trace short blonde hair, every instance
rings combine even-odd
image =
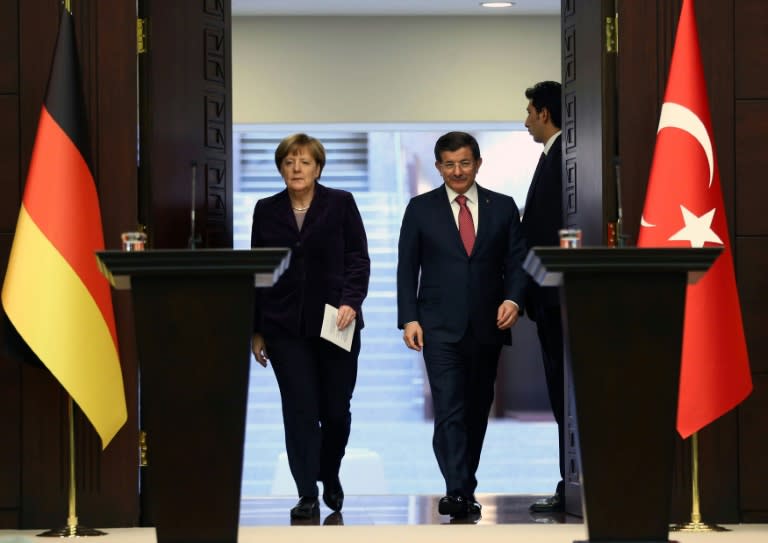
[[[324,147],[320,141],[303,133],[298,133],[287,137],[282,140],[276,149],[275,154],[275,163],[279,172],[283,160],[288,156],[297,152],[299,148],[307,149],[310,154],[320,167],[320,175],[325,165],[326,155]]]

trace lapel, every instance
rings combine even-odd
[[[493,210],[491,201],[490,192],[483,188],[476,182],[478,202],[477,200],[478,214],[474,221],[479,221],[477,224],[477,233],[475,242],[472,253],[474,255],[481,249],[490,232],[493,218],[492,216]]]
[[[535,187],[546,158],[546,155],[542,152],[533,175],[531,183],[526,197],[525,206],[525,210],[529,209],[529,205],[532,199],[535,192]]]
[[[312,232],[315,226],[322,222],[320,218],[324,216],[328,205],[328,191],[324,186],[317,182],[315,183],[315,193],[309,209],[306,214],[302,228],[299,234],[302,239],[306,239]],[[294,227],[298,230],[295,219],[294,220]]]
[[[434,206],[436,211],[436,225],[439,231],[452,233],[450,235],[454,241],[452,242],[456,249],[460,251],[462,254],[466,255],[463,243],[461,239],[453,212],[453,203],[449,198],[445,184],[444,184],[433,191]]]
[[[288,228],[295,235],[297,239],[305,240],[312,232],[314,226],[316,226],[323,216],[328,205],[328,193],[324,186],[317,183],[315,189],[315,194],[311,205],[305,216],[303,225],[301,230],[299,231],[294,212],[291,205],[290,198],[286,189],[278,193],[272,213],[276,222],[283,227]]]
[[[290,199],[288,195],[287,189],[285,189],[278,194],[274,201],[274,206],[272,210],[272,214],[277,227],[285,228],[294,233],[298,237],[299,233],[294,214],[291,205]]]
[[[477,216],[473,216],[477,231],[475,241],[471,255],[467,255],[457,227],[456,220],[453,213],[453,202],[449,200],[447,192],[444,185],[434,191],[436,202],[436,206],[439,211],[437,218],[439,222],[438,228],[444,229],[453,233],[454,244],[457,250],[468,258],[476,254],[490,231],[492,219],[491,215],[492,211],[490,192],[483,188],[475,181],[477,189],[477,208],[478,206]]]

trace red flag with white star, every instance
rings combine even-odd
[[[748,396],[752,389],[752,383],[719,172],[698,39],[693,0],[684,0],[678,26],[664,101],[662,108],[638,241],[640,247],[722,247],[723,251],[711,268],[697,283],[687,288],[677,422],[678,433],[686,438],[731,410]]]

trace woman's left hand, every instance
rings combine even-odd
[[[356,311],[348,305],[341,305],[338,310],[337,318],[336,323],[338,329],[341,330],[345,329],[356,317]]]

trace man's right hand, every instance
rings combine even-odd
[[[408,323],[404,327],[403,338],[407,347],[412,350],[421,351],[423,347],[423,331],[418,321],[413,321]]]
[[[257,362],[264,367],[266,367],[268,359],[268,355],[266,350],[265,341],[262,335],[258,333],[255,333],[252,338],[252,350],[254,355]]]

